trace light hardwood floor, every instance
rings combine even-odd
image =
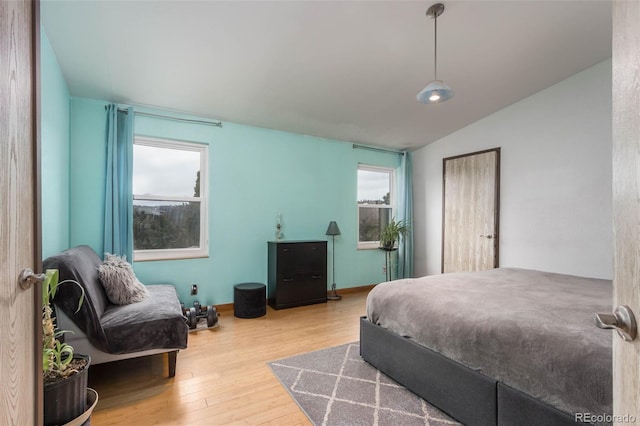
[[[90,370],[89,385],[99,392],[99,402],[90,420],[93,426],[138,424],[143,425],[219,425],[234,424],[257,425],[308,425],[309,421],[272,373],[267,362],[307,352],[351,342],[359,340],[359,317],[364,315],[367,290],[343,294],[343,300],[302,307],[279,310],[267,309],[267,316],[254,319],[236,319],[231,309],[220,311],[220,328],[190,333],[188,348],[179,352],[175,379],[167,379],[166,355],[162,355],[93,366]]]

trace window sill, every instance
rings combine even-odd
[[[376,250],[380,247],[380,243],[376,241],[377,242],[359,242],[357,248],[359,250]]]
[[[175,260],[195,259],[202,258],[208,258],[209,256],[207,251],[198,249],[177,249],[173,250],[138,250],[133,252],[134,262],[158,261]]]

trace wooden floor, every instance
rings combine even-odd
[[[220,311],[220,328],[189,333],[188,349],[179,352],[175,379],[168,379],[166,355],[161,355],[92,366],[90,370],[89,385],[99,392],[99,402],[90,420],[93,426],[138,424],[143,425],[219,425],[234,424],[257,425],[308,425],[309,421],[272,373],[267,362],[307,352],[355,341],[359,339],[359,317],[365,314],[366,291],[343,293],[343,299],[322,304],[279,310],[268,308],[266,316],[254,319],[236,319],[231,310]]]

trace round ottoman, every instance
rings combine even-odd
[[[260,317],[266,314],[266,285],[259,283],[243,283],[234,285],[234,316],[241,318],[253,318]]]

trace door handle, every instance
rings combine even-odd
[[[45,278],[45,274],[35,274],[30,268],[26,268],[21,271],[18,280],[19,287],[23,290],[28,290],[32,285],[36,284],[40,284],[44,282]]]
[[[484,235],[480,235],[480,237],[487,238],[487,239],[491,239],[495,238],[495,235],[493,234],[486,234]]]
[[[624,305],[620,305],[615,309],[613,314],[605,313],[596,313],[594,317],[596,326],[602,329],[614,329],[623,340],[630,342],[636,338],[637,334],[637,326],[634,314],[628,306]]]

